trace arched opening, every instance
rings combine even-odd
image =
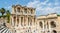
[[[41,22],[39,22],[39,26],[42,28],[43,27],[43,23]]]
[[[33,10],[31,8],[31,14],[33,14]]]
[[[50,33],[50,31],[47,32]]]
[[[6,23],[2,23],[4,24],[2,25],[6,27]]]
[[[53,30],[53,33],[57,33],[56,30]]]
[[[19,15],[17,18],[17,27],[19,24]]]
[[[23,26],[23,17],[21,17],[21,26]]]
[[[20,8],[18,6],[17,11],[20,12]]]
[[[29,16],[28,19],[28,25],[32,25],[32,20]]]
[[[24,12],[27,13],[27,9],[25,7]]]
[[[52,28],[56,27],[56,23],[54,21],[50,21],[52,22],[50,23]]]

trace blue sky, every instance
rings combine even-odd
[[[36,9],[36,15],[45,15],[51,13],[55,13],[60,14],[60,0],[1,0],[0,3],[0,8],[5,8],[10,10],[11,11],[12,10],[11,7],[13,5],[19,4],[22,5],[29,7],[37,8]]]

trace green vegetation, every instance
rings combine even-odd
[[[3,16],[6,10],[3,8],[2,9],[1,7],[0,12],[2,15]]]
[[[11,22],[10,21],[10,14],[9,10],[4,9],[6,8],[2,8],[1,7],[0,12],[2,15],[1,14],[0,18],[3,17],[3,18],[7,17],[7,21],[8,19],[7,23]]]
[[[5,15],[2,16],[1,14],[0,19],[1,17],[5,18],[7,16]]]
[[[10,13],[8,9],[6,13],[6,14],[8,22],[9,24],[10,20]]]
[[[57,16],[60,16],[58,13]]]

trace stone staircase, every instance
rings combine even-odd
[[[8,27],[1,25],[0,26],[0,33],[12,33],[9,29]]]

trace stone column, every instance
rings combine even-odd
[[[24,16],[24,24],[26,27],[26,16]]]
[[[35,27],[34,17],[33,18],[33,23]]]
[[[17,26],[17,7],[16,10],[16,21],[15,26]]]
[[[49,31],[50,29],[50,20],[49,22]]]
[[[27,27],[28,25],[28,16],[25,17],[27,17],[26,19]]]
[[[34,26],[36,24],[36,20],[34,16]]]
[[[26,21],[25,22],[26,26],[28,26],[28,18],[29,17],[25,16]]]
[[[46,22],[46,26],[45,33],[47,33],[47,20]]]
[[[13,16],[12,18],[11,16],[12,20],[12,26],[14,26]]]
[[[23,18],[22,24],[24,27],[24,16]]]
[[[21,26],[21,17],[19,17],[19,26]]]
[[[50,21],[48,21],[49,25],[49,31],[50,29]]]
[[[21,18],[21,26],[23,26],[23,19],[22,21],[23,17],[22,15]]]
[[[24,19],[24,15],[23,17],[23,27],[25,23],[24,22],[25,22]]]
[[[34,26],[34,21],[33,17],[31,17],[32,21],[32,26]]]
[[[47,28],[47,20],[46,22],[46,30]]]
[[[17,26],[17,14],[16,17],[16,21],[15,26]]]
[[[43,32],[44,30],[44,20],[43,22]]]

